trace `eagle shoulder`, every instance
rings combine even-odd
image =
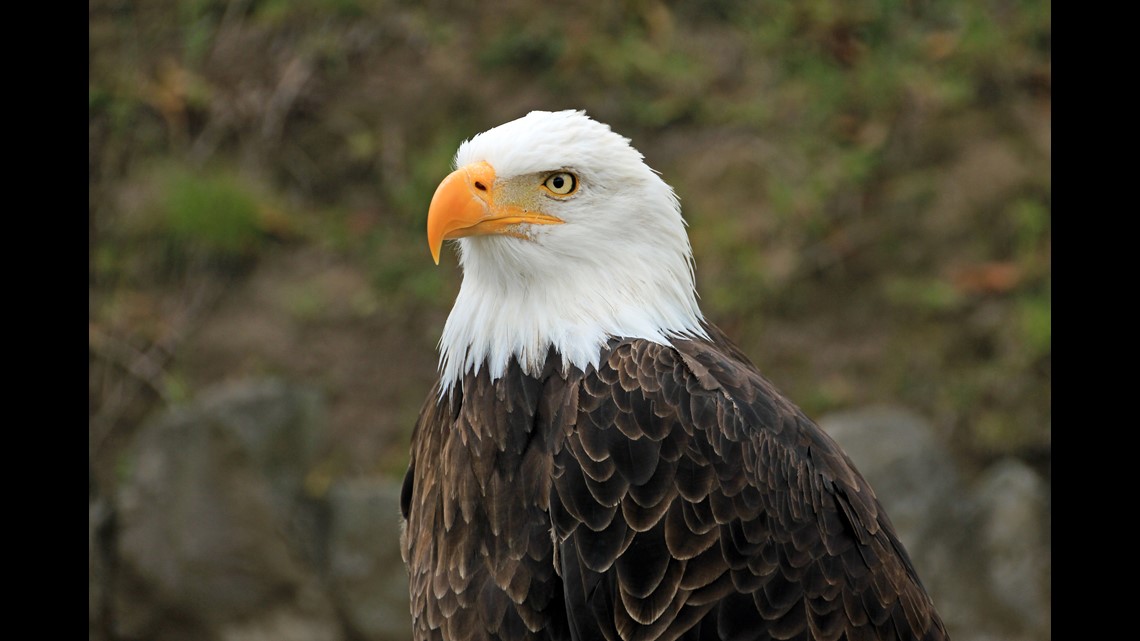
[[[945,630],[873,490],[836,443],[768,382],[736,347],[710,326],[712,340],[676,340],[671,347],[642,340],[612,341],[599,366],[585,373],[577,385],[576,414],[552,440],[554,461],[550,513],[554,528],[557,568],[562,576],[572,636],[577,639],[756,638],[873,638],[936,639],[945,637]]]

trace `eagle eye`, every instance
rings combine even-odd
[[[572,174],[568,172],[557,172],[549,176],[544,180],[543,185],[550,193],[556,196],[568,196],[575,192],[577,188],[577,178]]]

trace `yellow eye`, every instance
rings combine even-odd
[[[571,194],[577,190],[577,179],[573,174],[566,172],[558,172],[547,177],[542,185],[553,194],[559,196],[566,196]]]

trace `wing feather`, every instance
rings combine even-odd
[[[594,637],[624,641],[651,638],[734,639],[849,638],[942,639],[946,633],[874,494],[837,445],[769,384],[713,327],[714,341],[678,340],[671,346],[636,340],[613,340],[597,369],[585,372],[576,385],[580,400],[576,418],[556,440],[551,504],[566,507],[552,518],[556,543],[575,553],[559,555],[561,574],[578,578],[565,586],[566,611],[582,630],[596,631]],[[609,522],[596,516],[616,504],[622,507]]]
[[[542,376],[525,376],[513,361],[501,379],[471,373],[443,399],[434,388],[413,432],[412,458],[401,492],[403,556],[408,566],[415,639],[460,641],[529,639],[633,641],[760,639],[945,639],[945,630],[873,492],[839,447],[785,398],[711,325],[712,340],[677,340],[670,346],[639,340],[613,340],[591,370],[563,369],[553,353]]]

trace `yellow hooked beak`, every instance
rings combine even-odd
[[[446,177],[439,185],[430,204],[427,221],[427,238],[434,262],[438,265],[443,241],[469,236],[496,234],[527,238],[525,225],[538,224],[547,225],[564,223],[561,219],[514,203],[503,202],[502,189],[496,186],[496,174],[489,163],[481,161],[461,167]]]

